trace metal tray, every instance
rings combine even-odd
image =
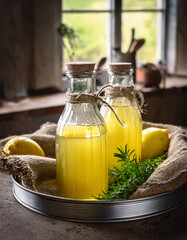
[[[151,197],[143,198],[135,200],[94,201],[89,201],[69,199],[50,195],[48,195],[33,191],[24,187],[17,182],[15,176],[12,176],[13,186],[13,193],[16,199],[24,206],[38,213],[55,218],[71,221],[82,222],[96,223],[109,222],[119,222],[135,220],[146,218],[158,215],[171,210],[184,203],[187,198],[187,185],[181,187],[174,191],[169,192]]]

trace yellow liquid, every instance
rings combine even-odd
[[[58,195],[68,198],[79,199],[94,200],[93,196],[98,196],[98,193],[102,193],[107,190],[108,184],[108,162],[106,148],[106,131],[103,125],[95,126],[75,126],[65,126],[62,131],[61,135],[57,135],[56,138],[57,176],[57,189]]]
[[[101,113],[103,116],[107,126],[108,134],[109,139],[108,139],[109,161],[109,168],[112,169],[114,165],[115,166],[120,168],[121,164],[117,162],[118,158],[114,157],[114,153],[119,152],[116,148],[121,146],[124,150],[127,143],[127,148],[131,150],[130,151],[134,150],[138,160],[140,156],[141,158],[141,150],[142,128],[141,114],[133,107],[129,104],[125,104],[121,102],[116,102],[111,105],[117,114],[119,118],[125,125],[126,126],[122,127],[111,110],[107,108],[106,107],[102,108]]]

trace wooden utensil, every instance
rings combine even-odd
[[[143,45],[145,43],[145,39],[137,39],[135,40],[134,40],[130,47],[129,51],[130,53],[138,51]]]
[[[131,40],[128,50],[129,53],[129,50],[132,44],[135,39],[135,29],[133,27],[131,30]]]
[[[96,71],[100,70],[100,68],[104,65],[106,61],[106,57],[101,58],[97,63],[96,62],[95,69]]]

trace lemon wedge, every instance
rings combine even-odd
[[[31,139],[26,137],[19,136],[11,139],[6,143],[2,151],[6,156],[13,155],[35,155],[44,157],[45,155],[44,151],[43,150],[38,143]]]
[[[150,128],[144,129],[142,132],[142,160],[149,158],[155,158],[163,154],[168,147],[169,145],[169,141],[168,130],[159,128],[152,127]]]

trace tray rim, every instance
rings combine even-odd
[[[32,190],[23,186],[15,180],[15,176],[11,176],[13,183],[13,192],[14,196],[19,203],[25,207],[32,211],[52,218],[74,222],[93,223],[112,223],[132,221],[144,219],[157,216],[170,211],[177,208],[186,202],[187,198],[187,183],[178,188],[172,191],[159,194],[154,196],[143,198],[138,199],[122,200],[105,200],[99,201],[83,200],[69,199],[42,193]],[[34,198],[39,199],[40,203],[44,204],[45,208],[47,204],[46,201],[53,205],[56,201],[56,205],[60,204],[61,208],[63,207],[67,207],[75,211],[77,207],[82,209],[87,208],[87,210],[91,209],[91,211],[96,208],[101,210],[105,212],[106,209],[112,210],[112,212],[119,207],[122,211],[126,211],[128,207],[133,208],[140,207],[139,205],[148,207],[149,210],[144,213],[137,213],[137,215],[133,215],[132,210],[130,210],[130,216],[123,214],[119,216],[119,213],[112,214],[110,217],[106,216],[103,219],[103,216],[99,218],[92,213],[92,215],[84,219],[81,215],[72,217],[71,214],[67,216],[67,211],[64,216],[64,208],[63,208],[62,215],[56,214],[56,212],[47,212],[43,210],[43,207],[38,208],[37,204],[31,204],[22,199],[22,195],[16,194],[21,190],[25,194],[24,197],[28,198],[27,194],[34,194]],[[180,196],[180,200],[171,204],[172,199],[177,197],[176,196],[178,192]],[[162,208],[160,205],[165,204],[165,200],[169,200],[169,207]],[[155,212],[155,206],[158,209]],[[151,209],[149,205],[153,205]],[[159,207],[157,207],[159,202]]]
[[[85,203],[102,204],[103,203],[107,204],[116,203],[140,202],[142,201],[154,199],[163,197],[167,195],[170,195],[179,191],[184,188],[184,189],[187,188],[187,183],[174,190],[167,192],[162,193],[152,196],[142,198],[134,199],[127,199],[109,200],[104,200],[98,201],[88,200],[84,200],[72,199],[58,196],[54,195],[47,194],[35,191],[24,186],[17,182],[15,178],[16,176],[12,174],[11,177],[13,182],[21,188],[35,195],[39,195],[47,199],[54,199],[54,198],[60,201],[67,202],[71,202],[80,203],[84,204]]]

